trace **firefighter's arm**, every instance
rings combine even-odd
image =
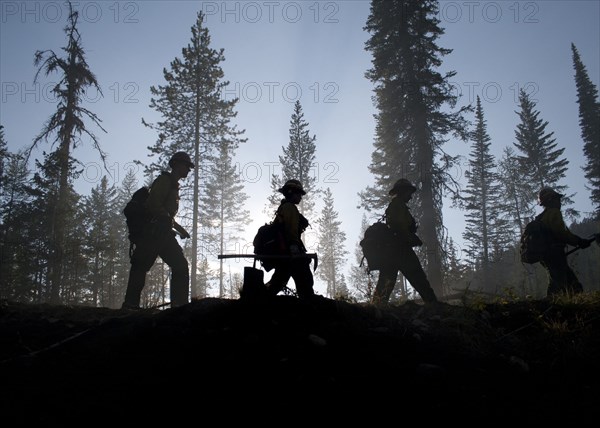
[[[563,219],[562,214],[560,210],[554,210],[549,212],[546,219],[548,226],[557,240],[562,243],[574,246],[580,246],[585,240],[574,234],[568,229]]]

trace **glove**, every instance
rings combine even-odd
[[[191,238],[190,234],[185,230],[182,230],[180,234],[180,235],[182,239],[186,239]]]
[[[578,246],[582,249],[588,248],[591,244],[592,242],[588,240],[581,238],[583,239],[580,239]]]
[[[298,246],[299,245],[293,244],[291,245],[290,246],[290,252],[292,255],[296,255],[300,254],[300,250]]]

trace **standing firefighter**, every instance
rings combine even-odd
[[[567,292],[574,293],[579,293],[583,292],[583,288],[575,274],[568,264],[565,249],[566,245],[578,246],[581,248],[585,248],[589,247],[592,241],[584,239],[572,233],[567,227],[563,219],[561,211],[561,199],[563,195],[548,187],[541,189],[538,195],[538,199],[539,205],[543,206],[544,210],[541,215],[541,221],[547,234],[548,244],[547,249],[542,256],[541,264],[546,269],[549,279],[547,294],[550,295]]]
[[[284,195],[276,214],[275,222],[282,225],[282,232],[285,251],[292,257],[274,262],[275,270],[269,282],[266,284],[270,295],[276,295],[285,288],[290,278],[294,280],[298,297],[306,300],[314,296],[313,286],[314,282],[312,273],[310,269],[310,257],[298,257],[306,254],[306,249],[301,239],[302,234],[309,224],[307,220],[298,210],[297,206],[300,202],[305,192],[300,181],[292,179],[286,182],[278,191]]]
[[[141,293],[144,288],[146,273],[151,269],[158,255],[171,268],[171,279],[170,294],[172,307],[188,304],[189,284],[189,267],[181,247],[177,241],[174,229],[179,233],[182,238],[190,238],[189,233],[181,226],[174,219],[179,207],[179,180],[186,177],[194,166],[188,154],[184,152],[176,152],[169,161],[171,172],[163,171],[152,184],[145,206],[147,218],[142,234],[131,257],[131,266],[125,299],[122,308],[131,309],[139,308]]]
[[[416,191],[416,187],[409,181],[405,179],[399,179],[388,193],[393,196],[385,212],[386,222],[394,236],[395,240],[391,251],[394,251],[393,262],[386,266],[381,267],[377,284],[373,296],[373,303],[378,304],[387,303],[395,286],[399,269],[411,285],[420,295],[424,302],[436,302],[437,299],[418,258],[412,247],[421,246],[422,242],[416,234],[417,227],[415,220],[411,214],[407,205],[408,201],[412,198],[412,194]]]

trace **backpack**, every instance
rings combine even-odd
[[[283,223],[276,221],[279,214],[279,210],[283,204],[290,202],[282,201],[275,214],[275,218],[270,223],[266,223],[258,229],[253,241],[254,250],[254,254],[261,255],[281,255],[286,254],[287,247],[285,242],[284,233],[284,227]],[[262,266],[267,272],[273,269],[276,263],[273,259],[261,259],[260,257],[256,259],[260,261]],[[308,221],[301,213],[299,216],[299,228],[298,232],[300,236],[309,225]]]
[[[523,263],[533,264],[541,261],[545,254],[550,243],[548,230],[541,220],[543,213],[537,216],[530,222],[526,226],[520,239],[520,258]]]
[[[394,266],[394,253],[393,248],[396,244],[396,240],[394,235],[387,225],[387,224],[380,220],[369,226],[365,231],[364,236],[360,243],[363,253],[363,260],[366,259],[368,272],[375,270],[379,270],[384,267]]]
[[[125,217],[128,230],[128,236],[130,243],[130,258],[132,254],[134,245],[138,242],[142,235],[147,219],[145,204],[149,194],[149,188],[145,186],[134,192],[130,200],[126,205],[123,211]]]
[[[254,254],[261,255],[274,255],[283,254],[285,251],[285,244],[283,236],[283,224],[273,221],[271,223],[266,223],[258,229],[253,241],[254,250]],[[267,259],[262,259],[259,257],[258,259],[267,272],[273,269],[275,263],[271,260]]]

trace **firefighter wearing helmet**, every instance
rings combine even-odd
[[[385,212],[386,223],[395,236],[394,255],[394,263],[390,266],[381,268],[377,284],[373,294],[373,304],[387,304],[396,283],[398,271],[402,272],[411,285],[419,294],[425,303],[431,303],[438,301],[413,247],[423,245],[416,233],[417,225],[407,205],[417,188],[407,179],[402,178],[396,181],[389,193],[393,197]]]
[[[291,256],[298,256],[306,253],[306,249],[301,238],[303,232],[309,226],[309,222],[299,211],[297,207],[306,193],[300,181],[295,179],[290,179],[278,190],[284,197],[276,211],[275,222],[281,224],[284,244],[286,252]],[[266,285],[269,294],[275,295],[284,290],[290,279],[294,280],[298,297],[302,299],[311,299],[314,295],[314,279],[309,265],[311,259],[299,257],[280,260],[274,264],[275,270],[270,280]]]
[[[146,273],[150,270],[158,256],[171,268],[171,283],[170,289],[171,307],[180,306],[188,303],[189,287],[189,266],[182,249],[176,238],[176,230],[180,237],[185,239],[190,237],[189,233],[174,220],[179,208],[179,181],[187,177],[191,169],[195,167],[189,155],[184,152],[176,152],[170,159],[168,164],[172,171],[164,171],[155,179],[150,188],[150,192],[145,204],[146,215],[148,220],[144,228],[141,239],[136,245],[131,257],[131,268],[125,298],[122,307],[126,309],[139,309],[141,295],[145,282]]]
[[[538,201],[540,206],[545,207],[540,217],[546,231],[549,244],[546,252],[542,258],[541,263],[548,273],[549,282],[547,292],[548,296],[563,293],[580,293],[584,290],[582,285],[571,268],[568,264],[565,248],[568,244],[574,246],[581,248],[586,248],[590,246],[591,242],[574,234],[569,230],[564,221],[561,210],[561,200],[564,195],[549,187],[543,187],[538,194]]]

